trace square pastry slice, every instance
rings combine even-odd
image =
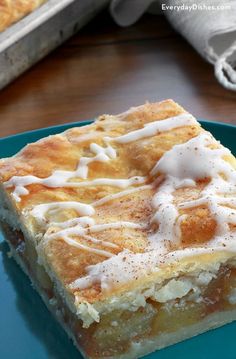
[[[236,319],[236,161],[233,155],[200,126],[193,116],[171,100],[158,103],[147,103],[116,116],[103,115],[90,125],[71,129],[61,134],[50,136],[27,146],[14,156],[0,161],[1,201],[1,215],[2,227],[14,257],[28,275],[50,310],[54,313],[85,358],[135,358],[222,325]]]

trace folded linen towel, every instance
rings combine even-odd
[[[200,54],[215,67],[215,75],[218,80],[225,88],[236,91],[236,70],[233,68],[236,63],[236,0],[143,0],[112,0],[110,7],[111,13],[117,23],[122,26],[126,26],[130,25],[139,19],[145,11],[155,7],[161,11],[167,17],[174,28],[185,37]]]

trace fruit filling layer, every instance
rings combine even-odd
[[[91,358],[97,358],[121,354],[127,352],[133,342],[140,342],[146,339],[151,339],[165,333],[171,333],[199,322],[212,313],[226,311],[236,308],[236,269],[229,265],[222,265],[216,273],[205,272],[195,277],[183,277],[173,278],[169,280],[160,288],[156,292],[152,297],[148,298],[144,307],[139,307],[136,311],[124,310],[115,310],[101,316],[99,323],[93,323],[88,328],[84,328],[82,321],[78,319],[76,315],[70,311],[53,285],[49,277],[42,267],[37,262],[37,253],[28,244],[21,231],[12,230],[9,226],[5,224],[4,229],[7,239],[20,257],[28,271],[38,287],[45,294],[53,308],[52,309],[60,318],[64,324],[72,333],[78,346]]]

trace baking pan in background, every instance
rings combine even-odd
[[[27,16],[16,23],[0,34],[0,90],[4,87],[34,64],[41,59],[75,33],[108,4],[108,0],[48,0],[47,2]]]

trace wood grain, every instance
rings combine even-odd
[[[59,124],[93,118],[99,114],[106,113],[118,113],[132,106],[143,103],[147,100],[155,101],[167,98],[172,98],[191,111],[196,117],[236,124],[236,93],[225,90],[217,82],[214,76],[213,67],[204,61],[186,41],[174,32],[164,17],[146,15],[143,19],[133,26],[128,28],[120,28],[112,22],[108,14],[104,13],[100,15],[75,36],[45,59],[39,63],[0,93],[0,137],[28,130]]]

